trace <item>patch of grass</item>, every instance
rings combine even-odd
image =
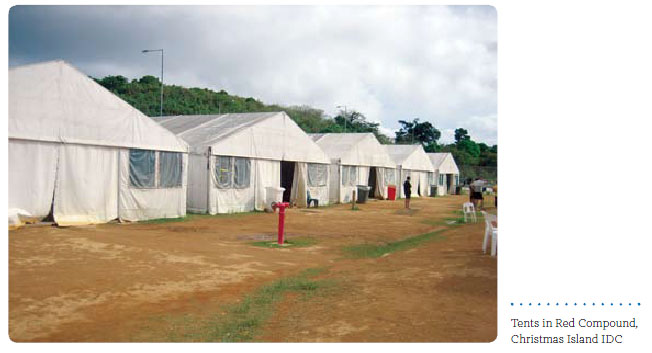
[[[363,244],[345,247],[344,252],[351,257],[358,258],[376,258],[391,253],[404,250],[418,246],[426,242],[433,241],[441,241],[447,239],[440,234],[445,230],[439,230],[407,238],[394,242],[382,244]]]
[[[464,220],[463,211],[459,210],[455,210],[451,212],[455,217],[448,217],[441,219],[426,219],[422,221],[422,223],[431,225],[436,226],[442,226],[440,225],[449,226],[458,226],[466,224]],[[483,218],[482,213],[476,211],[476,216],[479,223]]]
[[[197,219],[208,218],[236,218],[256,214],[263,213],[260,211],[252,211],[248,212],[233,213],[223,214],[219,214],[213,215],[202,213],[187,213],[186,217],[172,218],[163,218],[147,220],[138,222],[140,224],[159,224],[179,222],[184,222]]]
[[[294,238],[290,240],[286,239],[285,241],[285,245],[283,246],[278,245],[277,241],[265,241],[253,242],[249,245],[264,247],[269,248],[279,248],[302,247],[306,247],[314,245],[317,243],[317,240],[313,238]]]
[[[183,222],[188,221],[191,217],[187,215],[186,217],[174,218],[164,218],[148,220],[137,222],[140,224],[161,224],[168,223]]]
[[[223,312],[203,320],[197,320],[197,318],[186,316],[170,321],[170,326],[166,333],[166,339],[170,341],[232,342],[253,342],[264,324],[273,313],[274,306],[284,298],[285,294],[291,292],[298,293],[302,299],[308,299],[324,289],[332,288],[336,283],[329,280],[315,280],[310,278],[324,272],[325,268],[308,268],[296,276],[280,279],[260,288],[253,293],[245,297],[241,302],[225,306]]]

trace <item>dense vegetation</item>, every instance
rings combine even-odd
[[[187,88],[175,85],[164,85],[163,115],[192,115],[246,112],[284,111],[305,131],[309,133],[345,132],[373,132],[382,143],[390,143],[389,138],[378,130],[379,124],[367,121],[365,116],[358,111],[342,112],[333,118],[326,117],[322,110],[306,106],[289,106],[267,105],[252,97],[242,97],[228,94],[224,89],[217,92],[204,88]],[[101,79],[94,80],[148,116],[158,116],[160,112],[160,80],[153,76],[145,76],[139,79],[134,79],[130,82],[125,76],[108,76]]]
[[[379,124],[368,121],[362,113],[357,111],[340,111],[336,117],[327,117],[322,110],[306,106],[290,106],[268,105],[254,98],[231,95],[223,90],[217,92],[204,88],[187,88],[175,85],[164,85],[163,115],[191,115],[239,112],[284,111],[307,133],[349,132],[373,132],[382,144],[392,143],[391,139],[379,131]],[[455,132],[455,142],[451,144],[438,144],[441,132],[429,122],[416,119],[410,121],[400,120],[401,129],[396,132],[395,143],[400,144],[421,143],[427,152],[451,152],[461,169],[475,171],[462,173],[463,177],[483,176],[483,170],[487,170],[495,175],[495,168],[497,164],[497,145],[491,146],[473,141],[464,128],[458,128]],[[160,80],[153,76],[147,76],[129,81],[125,76],[108,76],[101,79],[94,80],[148,116],[158,116],[160,112]]]

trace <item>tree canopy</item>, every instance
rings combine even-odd
[[[308,133],[371,132],[381,144],[393,143],[389,137],[380,132],[378,123],[369,121],[363,113],[355,110],[341,111],[334,117],[327,117],[323,111],[306,105],[294,106],[268,105],[253,97],[242,97],[230,94],[223,89],[216,92],[205,88],[187,88],[175,85],[164,85],[163,115],[192,115],[242,112],[285,111],[298,125],[302,129]],[[455,133],[455,144],[437,144],[442,134],[431,122],[415,118],[411,120],[398,120],[401,127],[395,134],[395,143],[400,144],[421,143],[427,152],[451,152],[458,165],[466,165],[484,167],[495,167],[497,163],[497,145],[489,146],[484,143],[475,143],[465,128],[456,128]],[[148,116],[158,116],[160,112],[160,94],[161,84],[158,78],[150,75],[129,81],[125,76],[116,75],[94,80]]]
[[[420,119],[417,118],[411,121],[398,120],[402,127],[396,132],[396,144],[411,144],[418,143],[422,144],[426,152],[435,152],[436,150],[437,141],[441,136],[441,132],[437,129],[428,121],[420,122]]]

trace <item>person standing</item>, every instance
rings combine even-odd
[[[478,178],[475,178],[475,179],[471,185],[472,195],[471,197],[474,204],[476,210],[482,209],[484,205],[483,200],[483,196],[482,191],[483,187],[486,183]]]
[[[403,184],[403,189],[405,197],[405,207],[406,209],[410,209],[411,186],[410,180],[410,176],[408,176],[406,180]]]

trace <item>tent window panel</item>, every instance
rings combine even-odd
[[[355,186],[357,183],[357,167],[353,166],[351,166],[349,170],[350,171],[349,184],[351,186]]]
[[[455,185],[459,185],[459,175],[455,175]]]
[[[385,170],[385,175],[386,183],[389,185],[394,185],[396,184],[395,173],[395,169],[387,168]]]
[[[250,180],[251,162],[249,158],[239,158],[235,157],[234,160],[234,188],[248,188],[250,185]]]
[[[177,152],[159,152],[159,175],[160,179],[159,186],[162,188],[173,188],[182,186],[182,154]]]
[[[444,185],[444,174],[440,174],[439,177],[439,183],[440,185]]]
[[[130,186],[138,188],[155,188],[155,151],[129,149],[129,170]]]
[[[327,166],[323,164],[308,163],[308,180],[309,186],[315,187],[322,186],[326,186],[327,182],[327,172],[328,174]]]
[[[232,158],[227,156],[216,156],[215,175],[216,175],[217,185],[218,188],[230,188],[232,185]]]
[[[428,185],[434,185],[434,173],[430,172],[428,174]]]
[[[350,176],[349,167],[347,166],[343,166],[341,167],[342,171],[342,185],[346,186],[347,185],[349,184],[349,174]]]

